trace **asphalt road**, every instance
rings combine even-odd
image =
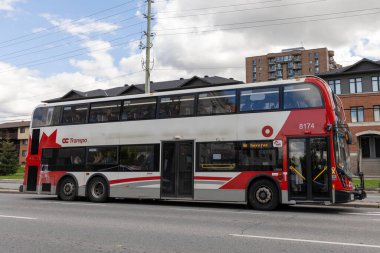
[[[248,209],[243,205],[211,204],[180,202],[118,200],[103,204],[94,204],[86,201],[62,202],[51,196],[0,193],[0,252],[7,252],[156,252],[305,252],[380,252],[380,209],[314,206],[293,206],[270,212],[261,212]]]

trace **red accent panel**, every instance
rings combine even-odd
[[[311,134],[325,135],[326,133],[324,127],[328,122],[327,119],[327,114],[325,109],[305,109],[301,110],[297,110],[291,111],[288,117],[283,126],[274,139],[280,139],[284,136],[305,136],[305,130],[311,132]]]
[[[200,180],[215,181],[227,181],[231,179],[231,177],[219,177],[203,176],[195,176],[194,179],[196,180]]]
[[[110,184],[114,184],[123,183],[131,182],[146,181],[156,180],[160,180],[160,176],[153,176],[151,177],[142,177],[132,178],[118,179],[109,181]]]

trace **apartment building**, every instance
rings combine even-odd
[[[374,61],[367,59],[363,59],[349,66],[319,74],[319,76],[327,81],[332,89],[340,98],[345,109],[346,119],[351,132],[353,133],[353,143],[350,147],[351,165],[354,173],[360,168],[366,176],[380,176],[380,61]]]
[[[8,140],[14,143],[18,152],[19,159],[19,163],[21,164],[25,163],[25,161],[27,154],[28,147],[29,133],[30,121],[20,121],[18,122],[12,122],[0,124],[0,141],[3,140]]]
[[[285,49],[278,53],[270,53],[266,55],[247,57],[246,60],[246,82],[249,83],[277,80],[291,79],[299,76],[308,75],[315,75],[342,67],[334,61],[334,52],[325,48],[310,49],[308,50],[302,47],[296,48]]]

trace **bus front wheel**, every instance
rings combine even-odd
[[[91,202],[97,202],[99,203],[106,202],[108,198],[108,189],[106,180],[100,177],[95,177],[97,178],[94,178],[90,181],[88,189],[88,197]]]
[[[65,177],[60,184],[59,188],[58,199],[66,201],[72,201],[76,199],[76,183],[73,178],[69,177]]]
[[[268,180],[264,179],[260,179],[260,180],[253,182],[253,183],[249,189],[248,194],[248,202],[251,207],[257,210],[261,210],[266,211],[274,210],[278,206],[279,202],[279,194],[276,185],[272,182]]]

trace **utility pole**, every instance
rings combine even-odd
[[[146,39],[146,43],[145,48],[146,52],[145,67],[145,93],[150,93],[150,50],[152,46],[151,43],[151,18],[152,20],[151,11],[151,6],[152,0],[147,0],[147,12],[146,16],[147,22]]]

